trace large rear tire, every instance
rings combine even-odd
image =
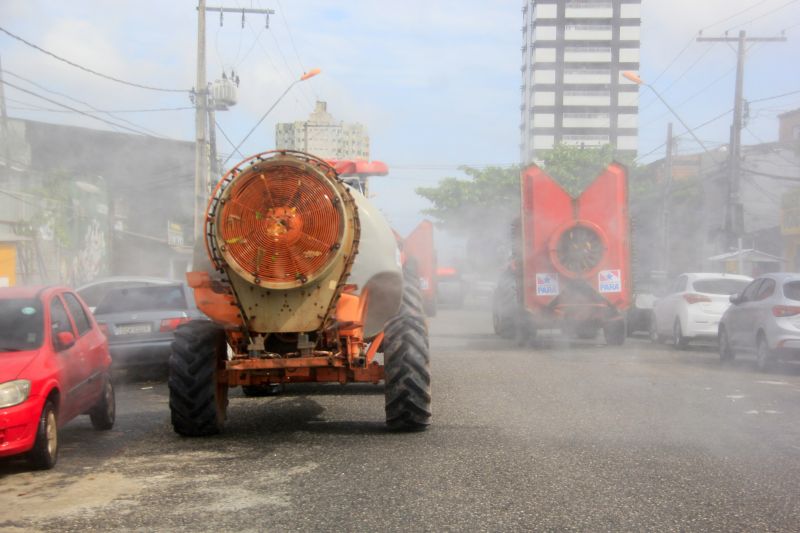
[[[176,331],[169,363],[169,381],[171,421],[175,432],[183,436],[204,436],[216,434],[222,431],[226,417],[228,401],[228,384],[218,382],[218,374],[224,367],[226,356],[226,341],[223,329],[215,323],[208,321],[193,321],[179,327]]]
[[[427,327],[417,278],[405,268],[404,275],[404,285],[402,302],[397,314],[386,323],[384,334],[384,350],[385,400],[386,423],[389,428],[395,430],[417,431],[427,429],[431,418],[430,357]]]
[[[511,270],[507,270],[501,275],[493,295],[492,309],[493,327],[495,334],[503,338],[514,339],[517,335],[518,324],[517,326],[518,317],[523,315],[519,300],[516,275]]]

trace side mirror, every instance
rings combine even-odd
[[[740,295],[738,294],[733,294],[729,296],[729,300],[732,304],[736,305],[741,302],[740,298]]]
[[[74,345],[76,340],[74,334],[71,332],[65,332],[64,331],[56,333],[56,344],[59,350],[64,350],[69,348]]]

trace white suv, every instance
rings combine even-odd
[[[655,302],[650,332],[652,341],[658,342],[664,339],[671,339],[676,348],[683,349],[694,339],[716,339],[720,320],[723,314],[730,305],[729,295],[740,293],[753,279],[747,276],[719,273],[686,273],[679,276],[670,287],[668,294]]]

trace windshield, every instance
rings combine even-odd
[[[784,291],[784,296],[789,299],[797,301],[800,301],[800,281],[790,281],[785,284],[783,289]]]
[[[102,283],[84,288],[77,292],[89,307],[96,307],[111,290],[124,288],[148,286],[152,284],[141,281],[118,281],[114,282]]]
[[[18,351],[35,349],[41,346],[44,332],[42,307],[40,302],[35,299],[2,299],[0,303],[0,352]]]
[[[720,295],[730,295],[740,293],[750,282],[745,280],[729,279],[705,279],[703,280],[697,280],[693,282],[694,290],[701,293]]]
[[[182,310],[187,308],[187,302],[182,285],[168,285],[166,286],[157,286],[116,289],[109,291],[94,311],[96,315],[113,313],[147,311],[170,310]]]

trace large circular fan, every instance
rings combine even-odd
[[[324,174],[313,167],[270,162],[249,168],[236,178],[227,191],[217,220],[219,243],[226,260],[237,264],[239,273],[258,284],[280,286],[302,284],[322,273],[337,254],[344,230],[344,212],[341,199]]]
[[[593,229],[580,225],[576,225],[565,230],[558,239],[556,250],[556,256],[563,267],[572,273],[581,274],[589,271],[599,264],[605,254],[605,247],[600,236]]]

